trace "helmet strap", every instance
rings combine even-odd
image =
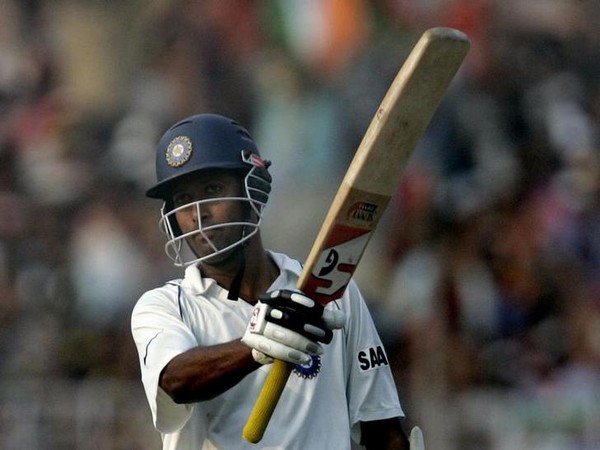
[[[227,298],[234,301],[238,300],[240,292],[241,286],[245,272],[246,260],[245,254],[247,241],[244,241],[241,245],[241,249],[240,266],[230,286]],[[246,228],[244,225],[242,237],[246,235]]]
[[[236,275],[232,281],[228,294],[227,298],[234,301],[238,300],[240,292],[241,285],[243,278],[245,270],[245,253],[243,250],[241,258],[240,267]]]

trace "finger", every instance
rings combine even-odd
[[[260,297],[261,301],[272,306],[283,307],[288,307],[295,310],[304,312],[314,317],[320,317],[323,310],[323,306],[317,303],[309,297],[300,292],[288,290],[275,290]]]
[[[314,340],[321,341],[326,340],[331,333],[331,331],[325,328],[320,327],[310,323],[304,323],[301,335],[307,333],[314,337]]]
[[[307,318],[304,316],[299,316],[296,314],[290,314],[287,309],[272,308],[265,319],[269,322],[275,323],[289,329],[301,334],[310,339],[320,341],[326,339],[331,332],[324,324],[322,321],[314,322],[307,322]]]
[[[279,342],[273,340],[265,336],[254,334],[253,334],[242,337],[242,342],[252,348],[270,357],[296,364],[307,364],[311,359],[310,355],[294,348],[289,347]]]
[[[274,359],[268,355],[254,348],[252,348],[252,355],[254,360],[262,365],[274,363]]]
[[[314,310],[317,305],[315,301],[308,297],[298,292],[291,292],[289,296],[289,299],[299,305],[310,310]]]
[[[316,342],[306,337],[301,334],[271,322],[268,322],[265,327],[263,335],[287,346],[309,354],[319,355],[323,354],[323,347]]]
[[[343,311],[334,309],[327,309],[323,311],[322,318],[327,327],[331,329],[339,329],[343,328],[345,321],[345,314]]]

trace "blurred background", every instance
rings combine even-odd
[[[389,351],[401,399],[412,423],[424,429],[428,450],[600,449],[600,169],[599,160],[600,76],[600,2],[595,0],[155,0],[0,0],[0,449],[159,449],[141,384],[137,357],[129,329],[130,311],[141,293],[181,274],[166,257],[157,223],[160,205],[142,195],[154,178],[154,144],[167,127],[181,118],[198,112],[217,112],[237,119],[251,130],[264,156],[273,161],[274,189],[263,232],[267,247],[304,259],[350,159],[392,79],[422,32],[433,26],[453,26],[468,33],[473,48],[413,158],[356,275]]]

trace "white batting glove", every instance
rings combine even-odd
[[[310,361],[312,355],[319,355],[323,353],[323,348],[319,343],[329,343],[333,336],[332,330],[342,328],[344,321],[344,315],[342,311],[336,310],[324,310],[323,306],[302,294],[288,290],[279,290],[263,295],[255,307],[242,341],[253,349],[252,353],[255,360],[262,364],[271,363],[275,358],[295,364],[304,364]]]

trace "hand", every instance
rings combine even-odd
[[[323,348],[319,343],[330,343],[333,336],[332,330],[342,328],[344,321],[344,315],[342,311],[336,310],[325,310],[323,306],[301,293],[288,290],[278,290],[262,295],[254,310],[245,333],[241,341],[252,348],[254,359],[263,364],[272,362],[274,358],[297,364],[303,364],[309,362],[312,355],[319,355],[323,353]]]

